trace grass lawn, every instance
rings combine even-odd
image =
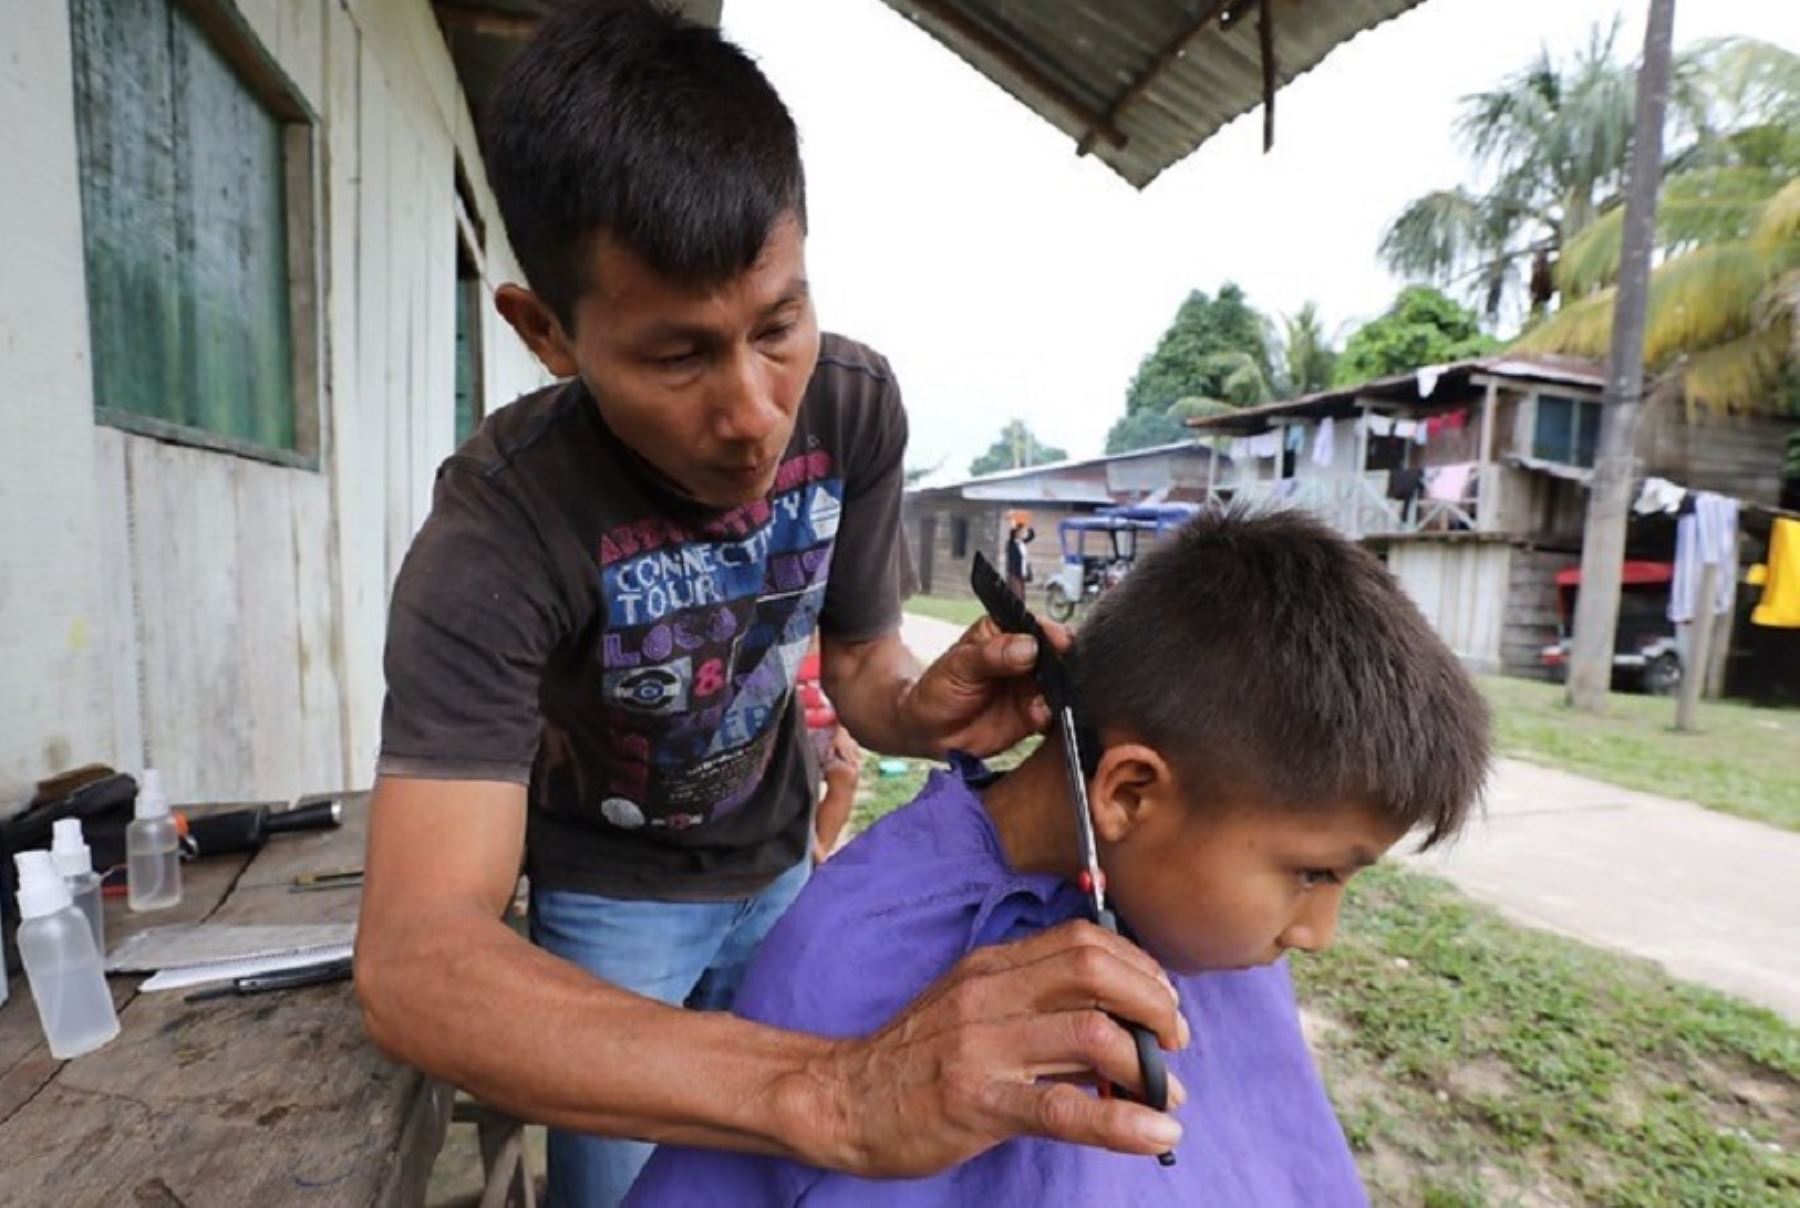
[[[946,598],[920,595],[907,600],[904,605],[905,611],[965,626],[970,625],[984,615],[983,607],[972,598]]]
[[[1670,979],[1651,965],[1514,925],[1435,878],[1384,864],[1357,878],[1333,951],[1293,961],[1301,1000],[1325,1076],[1375,1203],[1440,1207],[1485,1205],[1772,1205],[1800,1203],[1800,1033],[1771,1013]],[[912,761],[903,775],[879,778],[870,758],[852,823],[859,830],[916,795],[929,765]]]
[[[1575,713],[1564,704],[1561,685],[1488,676],[1479,681],[1494,711],[1496,740],[1503,753],[1629,787],[1693,801],[1708,807],[1800,831],[1800,711],[1766,709],[1725,702],[1701,702],[1698,712],[1699,734],[1673,731],[1674,699],[1612,693],[1605,717]]]
[[[1353,886],[1336,948],[1292,963],[1329,1087],[1376,1202],[1432,1205],[1539,1204],[1666,1205],[1789,1204],[1800,1202],[1800,1033],[1769,1012],[1672,980],[1649,964],[1510,924],[1440,880],[1384,864],[1364,874]]]

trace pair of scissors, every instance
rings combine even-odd
[[[1075,883],[1084,896],[1092,922],[1115,934],[1122,934],[1116,915],[1107,905],[1105,876],[1098,859],[1088,784],[1099,763],[1098,736],[1079,724],[1071,685],[1065,665],[1053,649],[1042,626],[1008,586],[982,552],[974,552],[970,582],[979,601],[1003,632],[1031,635],[1038,645],[1034,674],[1053,715],[1062,746],[1070,796],[1076,818],[1078,854],[1082,866]],[[1157,1111],[1168,1111],[1168,1080],[1163,1056],[1153,1033],[1141,1024],[1120,1020],[1132,1035],[1137,1052],[1144,1093],[1140,1101]],[[1158,1162],[1167,1167],[1176,1163],[1174,1153],[1158,1154]],[[1110,1093],[1125,1094],[1121,1088],[1113,1087]]]

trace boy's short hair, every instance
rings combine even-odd
[[[511,242],[530,285],[568,328],[593,242],[608,235],[666,277],[688,284],[715,286],[751,268],[778,218],[791,211],[804,225],[804,186],[797,131],[786,108],[756,64],[712,28],[692,23],[648,0],[569,0],[547,17],[530,43],[510,63],[489,104],[484,132],[486,166]]]
[[[1142,740],[1172,761],[1194,801],[1260,797],[1296,810],[1359,803],[1405,829],[1425,828],[1424,848],[1457,833],[1480,791],[1488,762],[1488,710],[1464,669],[1379,560],[1304,512],[1233,509],[1207,509],[1163,541],[1099,601],[1077,633],[1072,664],[1075,692],[1091,726]]]

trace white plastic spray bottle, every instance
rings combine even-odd
[[[21,919],[16,940],[51,1056],[62,1061],[97,1049],[118,1035],[119,1025],[87,920],[72,904],[67,884],[55,868],[50,853],[35,849],[14,855],[19,875],[18,901]]]

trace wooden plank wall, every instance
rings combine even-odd
[[[99,499],[96,495],[90,366],[68,7],[29,0],[1,0],[0,111],[8,116],[0,151],[0,252],[10,281],[32,286],[0,290],[0,543],[0,808],[29,792],[29,783],[49,768],[130,747],[109,702],[114,688],[107,670],[115,636],[106,626]]]
[[[1515,548],[1512,553],[1501,642],[1501,669],[1504,674],[1528,678],[1549,679],[1553,677],[1541,660],[1542,649],[1557,639],[1558,620],[1555,578],[1557,572],[1579,564],[1579,556],[1571,553],[1521,548]]]
[[[1639,451],[1650,474],[1659,475],[1693,489],[1709,490],[1772,506],[1780,502],[1784,443],[1788,434],[1800,426],[1793,421],[1754,417],[1714,416],[1702,413],[1689,420],[1679,406],[1665,402],[1650,411],[1639,440]]]
[[[912,499],[907,500],[903,521],[905,538],[911,549],[915,565],[923,574],[924,559],[931,558],[933,596],[952,598],[974,598],[969,583],[973,552],[981,550],[1003,570],[1004,544],[1009,527],[1006,518],[1014,510],[1030,511],[1037,538],[1028,546],[1034,575],[1028,594],[1036,608],[1046,579],[1061,567],[1056,523],[1063,518],[1077,513],[1075,509],[1041,504],[1006,504],[988,501]],[[965,554],[959,558],[954,554],[953,531],[957,518],[965,519],[969,526]],[[929,549],[921,543],[926,531],[933,537]],[[931,526],[924,524],[928,517],[935,521]]]
[[[1507,602],[1508,570],[1512,547],[1499,542],[1395,542],[1387,551],[1387,564],[1439,635],[1474,673],[1489,674],[1500,671],[1502,659],[1502,615]]]
[[[5,111],[30,115],[31,140],[1,140],[0,227],[31,233],[16,244],[22,276],[61,287],[0,299],[0,419],[17,439],[0,448],[0,807],[14,787],[83,760],[164,767],[177,798],[279,797],[371,780],[383,687],[380,660],[388,592],[407,544],[428,510],[435,467],[451,450],[454,428],[455,163],[461,158],[487,233],[487,285],[519,277],[479,159],[472,121],[427,0],[237,0],[238,14],[317,116],[322,344],[320,466],[298,470],[131,434],[94,423],[66,5],[0,0],[0,24],[23,71],[0,73]],[[541,371],[488,307],[482,310],[484,392],[495,406],[544,381]]]

